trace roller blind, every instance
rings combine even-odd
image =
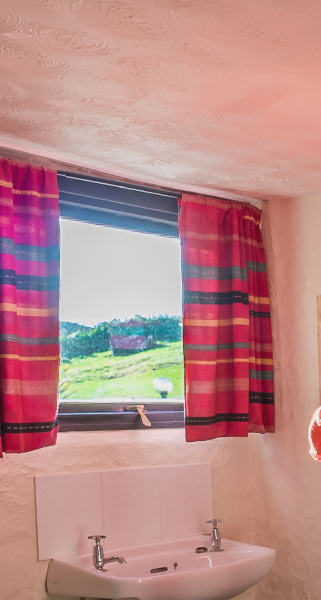
[[[65,172],[58,172],[58,180],[60,199],[60,216],[67,218],[102,225],[174,237],[178,237],[178,204],[179,194],[151,188],[84,176]]]

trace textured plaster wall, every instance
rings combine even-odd
[[[320,165],[316,157],[320,149],[320,120],[321,80],[316,74],[320,71],[321,38],[320,33],[321,3],[317,0],[227,0],[0,0],[1,70],[0,145],[123,177],[195,191],[205,190],[223,194],[241,193],[252,198],[268,198],[272,195],[301,196],[320,190]]]
[[[321,293],[321,196],[289,201],[270,201],[266,216],[266,244],[268,252],[274,322],[274,337],[276,372],[277,427],[276,434],[263,437],[257,436],[250,437],[253,515],[253,541],[257,543],[268,543],[277,550],[277,565],[268,579],[256,587],[256,600],[320,600],[321,594],[320,568],[321,558],[321,464],[313,461],[309,456],[307,446],[307,430],[310,417],[319,403],[319,387],[317,341],[316,296]]]
[[[303,200],[271,200],[265,210],[265,233],[271,290],[276,371],[277,433],[263,436],[253,435],[247,440],[231,439],[185,445],[182,430],[123,432],[80,433],[60,434],[58,446],[23,455],[9,455],[1,462],[0,525],[0,546],[1,600],[48,600],[44,586],[47,562],[37,562],[35,507],[34,502],[34,474],[164,464],[179,464],[210,461],[212,465],[214,514],[225,519],[223,535],[277,548],[277,565],[269,576],[244,596],[244,600],[320,600],[321,526],[321,465],[312,461],[308,454],[307,429],[310,417],[319,402],[316,308],[316,296],[321,293],[320,247],[321,243],[321,197],[310,197]]]
[[[73,433],[60,433],[57,446],[22,455],[6,455],[0,466],[1,475],[0,498],[0,600],[48,600],[45,585],[47,561],[38,562],[37,557],[35,504],[34,495],[34,474],[39,473],[70,472],[135,466],[184,464],[202,462],[211,462],[212,466],[214,506],[213,511],[216,516],[224,518],[223,533],[226,537],[231,537],[245,541],[250,541],[251,533],[250,523],[251,519],[249,464],[249,445],[246,439],[231,439],[189,444],[185,443],[183,430],[156,430],[152,431]],[[254,589],[242,595],[243,600],[254,600]]]

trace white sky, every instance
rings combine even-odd
[[[148,317],[161,314],[178,315],[182,313],[180,254],[179,240],[155,235],[145,234],[84,223],[61,218],[61,287],[60,320],[70,321],[92,326],[100,322],[109,321],[114,318],[125,319],[137,314]]]

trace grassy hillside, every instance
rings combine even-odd
[[[124,397],[148,399],[159,397],[153,386],[153,379],[160,377],[166,377],[172,380],[173,386],[173,391],[167,398],[182,399],[184,395],[183,374],[183,359],[181,342],[168,342],[151,349],[128,356],[113,356],[111,351],[97,353],[85,358],[72,358],[69,363],[62,363],[60,373],[60,395],[62,399],[87,399],[117,397]]]

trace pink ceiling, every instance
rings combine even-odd
[[[183,189],[242,194],[247,197],[299,196],[321,192],[321,34],[321,0],[92,0],[0,0],[1,65],[0,145],[115,175]]]

